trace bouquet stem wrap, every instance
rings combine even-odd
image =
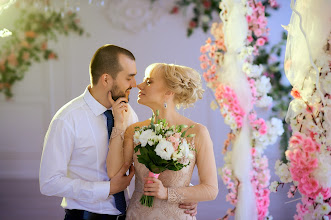
[[[142,195],[141,200],[140,198],[140,203],[145,206],[151,207],[153,206],[154,196],[150,196]],[[158,178],[160,174],[156,174],[150,171],[149,172],[148,177],[153,177]],[[147,183],[153,183],[152,181],[148,181]]]

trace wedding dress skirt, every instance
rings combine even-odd
[[[185,209],[180,209],[179,206],[180,201],[176,202],[176,198],[170,198],[171,201],[154,198],[153,206],[149,207],[141,205],[139,200],[143,194],[144,182],[144,178],[148,176],[149,170],[142,164],[138,162],[137,157],[138,152],[134,154],[133,159],[135,167],[135,190],[130,201],[127,212],[126,220],[196,220],[196,218],[184,213]],[[195,164],[195,154],[193,159],[192,157],[190,164],[179,171],[175,171],[167,170],[161,173],[158,179],[160,179],[165,187],[169,187],[174,188],[178,187],[189,186]]]

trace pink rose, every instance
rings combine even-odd
[[[256,42],[257,45],[259,46],[263,46],[265,43],[265,39],[263,38],[258,38]]]

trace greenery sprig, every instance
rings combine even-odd
[[[20,10],[18,19],[15,22],[12,30],[12,36],[6,38],[4,43],[0,51],[0,93],[4,93],[7,99],[13,97],[12,87],[16,82],[22,80],[32,64],[44,60],[57,59],[58,57],[57,53],[52,49],[48,47],[48,41],[57,41],[59,35],[63,35],[68,36],[71,32],[80,35],[80,36],[84,34],[84,30],[80,25],[80,21],[75,13],[70,12],[63,14],[54,11],[46,12],[34,10],[28,10],[18,9]]]

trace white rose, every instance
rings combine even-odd
[[[139,131],[135,131],[134,136],[134,143],[137,144],[141,141],[139,141],[140,133]]]
[[[185,138],[182,142],[182,143],[180,147],[181,147],[181,151],[182,151],[185,158],[188,158],[190,153],[189,145],[188,144]]]
[[[144,131],[140,134],[139,140],[141,144],[142,147],[145,147],[147,143],[151,136],[155,136],[155,134],[153,130],[149,129]]]
[[[170,160],[173,153],[174,153],[174,149],[172,143],[163,139],[158,143],[158,144],[155,149],[156,154],[161,157],[161,158],[166,160]]]

